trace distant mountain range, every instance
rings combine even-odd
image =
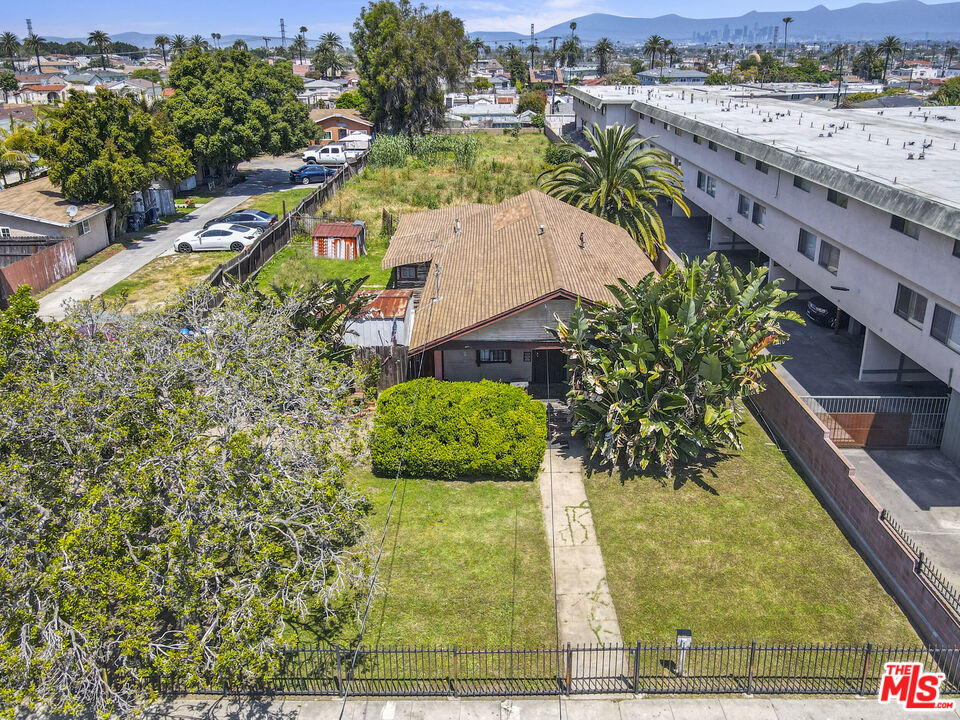
[[[148,34],[139,32],[110,33],[111,41],[128,43],[139,47],[150,48],[154,47],[154,38],[161,33]],[[263,36],[255,35],[231,34],[222,36],[219,42],[222,47],[229,47],[236,39],[243,39],[250,47],[263,46]],[[45,35],[45,39],[55,42],[64,43],[76,41],[86,43],[86,36],[80,37],[58,37]],[[270,39],[270,47],[278,46],[280,42],[280,37]],[[287,45],[291,43],[292,37],[287,37]],[[212,42],[209,36],[204,36],[208,42]],[[172,33],[166,35],[172,38]],[[186,37],[192,37],[192,33]]]
[[[917,0],[894,0],[886,3],[862,3],[849,7],[831,10],[822,5],[806,10],[767,12],[752,11],[741,16],[705,19],[687,18],[674,14],[651,18],[625,17],[601,13],[594,13],[570,19],[577,23],[576,33],[583,43],[590,44],[602,37],[626,44],[641,43],[651,34],[658,34],[675,42],[730,42],[751,44],[772,42],[775,31],[782,43],[783,17],[792,16],[788,39],[792,41],[842,41],[875,40],[891,34],[906,40],[930,40],[960,39],[960,2],[926,4]],[[470,34],[489,44],[514,42],[528,44],[529,34],[478,31]],[[553,36],[567,37],[570,32],[569,20],[536,33],[535,37],[540,44]]]

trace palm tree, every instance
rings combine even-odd
[[[97,30],[90,33],[87,40],[88,44],[95,45],[100,53],[102,69],[106,69],[106,60],[105,58],[106,46],[110,44],[110,37],[105,31]]]
[[[944,71],[949,68],[952,64],[952,60],[960,51],[957,47],[953,46],[948,46],[944,51]]]
[[[900,39],[892,35],[888,35],[882,40],[878,46],[878,51],[884,55],[884,63],[883,68],[882,81],[885,82],[890,56],[903,52],[903,45]]]
[[[248,45],[243,39],[239,38],[234,41],[232,46],[235,50],[246,51],[248,50]]]
[[[469,46],[475,56],[477,65],[479,66],[480,55],[490,51],[490,47],[479,38],[475,38],[471,41]]]
[[[656,34],[649,36],[642,50],[643,54],[651,56],[651,70],[656,66],[656,58],[662,47],[664,42],[664,38]]]
[[[831,52],[831,56],[836,60],[837,88],[836,107],[839,107],[843,82],[843,75],[842,70],[845,57],[848,50],[848,46],[840,42]]]
[[[217,49],[220,49],[220,45],[219,42],[222,36],[220,33],[219,33],[213,32],[215,33],[211,33],[211,37],[214,41],[215,45]]]
[[[791,16],[787,16],[781,19],[784,24],[784,42],[783,61],[785,65],[787,61],[787,40],[788,28],[789,24],[794,21]]]
[[[304,34],[298,34],[291,43],[290,49],[291,53],[296,53],[299,58],[301,64],[303,64],[303,53],[309,49]]]
[[[614,49],[612,42],[607,37],[603,37],[594,45],[593,52],[597,59],[598,65],[598,73],[601,77],[607,74],[609,56],[610,56]]]
[[[37,74],[41,73],[40,51],[42,44],[47,41],[34,33],[30,33],[24,38],[23,47],[27,52],[35,55],[37,62]]]
[[[535,42],[529,44],[526,48],[526,52],[530,53],[530,68],[533,69],[535,68],[535,56],[540,50],[539,46]]]
[[[571,39],[575,39],[575,31],[577,27],[577,23],[574,21],[569,22],[569,27],[571,31]]]
[[[309,29],[305,26],[300,26],[299,31],[299,33],[305,36]]]
[[[12,67],[13,66],[13,62],[20,49],[20,42],[18,36],[12,32],[6,31],[0,35],[0,50],[10,58]]]
[[[875,65],[879,62],[880,54],[874,46],[870,44],[866,44],[857,54],[853,61],[853,67],[859,75],[868,81],[873,79]]]
[[[171,51],[178,57],[184,54],[188,47],[188,42],[185,36],[181,34],[176,34],[171,41]]]
[[[656,208],[657,202],[662,197],[669,198],[689,216],[689,211],[683,200],[682,172],[663,150],[640,147],[650,139],[634,136],[635,126],[612,125],[603,130],[593,123],[592,130],[584,131],[591,150],[574,145],[566,146],[573,155],[572,160],[542,174],[539,179],[541,188],[548,194],[581,209],[585,210],[625,229],[644,249],[651,258],[656,258],[659,249],[666,247],[664,227]]]
[[[208,42],[204,38],[198,34],[196,34],[190,38],[188,45],[191,48],[199,48],[202,50],[206,50],[209,46]]]
[[[320,36],[319,46],[325,49],[339,51],[343,50],[342,40],[338,34],[334,32],[326,32]]]
[[[166,47],[170,44],[170,40],[168,36],[162,34],[155,37],[154,41],[154,45],[161,50],[163,57],[164,65],[167,65],[167,60]]]
[[[661,67],[660,77],[661,83],[663,79],[663,70],[666,63],[668,54],[672,55],[676,51],[671,40],[667,39],[663,39],[660,46],[660,51],[662,59],[660,69]]]

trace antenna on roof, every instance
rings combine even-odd
[[[461,226],[459,218],[455,218],[454,229],[454,234],[460,234],[461,232]]]
[[[579,238],[579,247],[581,250],[585,248],[585,239],[584,232],[581,232]]]

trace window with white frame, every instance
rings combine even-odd
[[[750,209],[750,201],[744,194],[739,194],[738,202],[738,206],[737,213],[746,218],[749,217]]]
[[[0,238],[7,238],[11,237],[11,229],[8,227],[0,227]]]
[[[820,246],[820,250],[818,264],[829,272],[836,275],[838,272],[840,252],[838,248],[825,241],[821,241]]]
[[[511,363],[511,351],[508,349],[481,349],[477,351],[477,360],[478,364],[486,364],[507,363]]]
[[[936,303],[934,311],[930,334],[932,337],[945,345],[954,351],[960,354],[960,316]]]
[[[817,236],[805,229],[801,228],[799,232],[798,251],[810,260],[815,260],[816,254]]]
[[[910,288],[902,284],[898,284],[897,296],[895,303],[895,314],[906,320],[917,327],[922,327],[924,322],[927,302],[926,298]]]
[[[82,220],[79,225],[79,235],[82,236],[89,233],[91,228],[90,229],[90,224],[88,220]]]

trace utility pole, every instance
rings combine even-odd
[[[283,18],[280,19],[281,43],[281,47],[285,49],[285,23]]]
[[[556,54],[556,46],[559,36],[552,36],[548,39],[552,40],[553,64],[554,77],[551,86],[551,91],[550,114],[552,114],[555,106],[556,86],[559,63]]]
[[[531,23],[530,34],[530,69],[534,70],[535,67],[534,62],[534,50],[533,50],[535,43],[534,23]]]

